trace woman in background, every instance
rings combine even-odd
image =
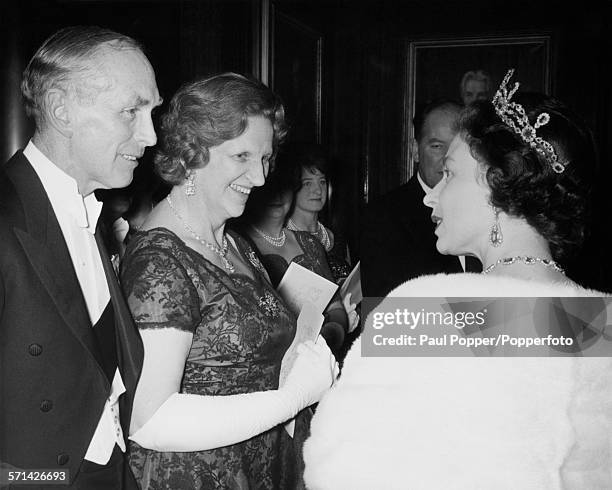
[[[586,345],[575,357],[421,357],[387,358],[361,357],[361,339],[349,352],[339,384],[319,404],[305,448],[306,482],[310,490],[341,488],[428,489],[432,488],[477,489],[595,489],[612,488],[612,358],[588,356],[592,346]],[[492,102],[476,102],[462,113],[459,130],[448,151],[442,180],[425,198],[436,224],[437,250],[446,254],[476,256],[484,265],[483,274],[432,275],[410,280],[394,290],[389,297],[485,297],[498,296],[539,297],[603,296],[597,291],[583,289],[564,275],[562,264],[582,244],[596,159],[590,131],[567,107],[549,96],[534,94],[515,94],[519,84],[508,88],[509,72]],[[528,335],[540,338],[540,331],[560,327],[552,324],[538,324],[535,316]],[[388,299],[377,310],[391,307]]]
[[[339,283],[350,274],[350,266],[346,257],[346,244],[343,240],[339,240],[337,234],[319,221],[320,215],[328,200],[329,183],[328,176],[329,170],[328,165],[330,161],[320,145],[308,144],[293,144],[285,147],[279,156],[279,165],[284,165],[291,169],[290,177],[293,181],[294,199],[294,205],[287,223],[287,229],[295,231],[306,231],[316,238],[323,246],[327,254],[334,281]]]
[[[259,256],[271,279],[273,287],[277,287],[292,261],[331,281],[334,280],[328,262],[325,250],[317,238],[310,233],[296,230],[288,230],[285,225],[293,203],[292,183],[287,177],[285,169],[279,168],[272,175],[265,185],[253,191],[247,204],[243,233],[248,236],[258,252]],[[338,358],[342,350],[348,326],[347,314],[337,292],[324,313],[325,318],[321,333],[331,350]]]
[[[231,72],[186,84],[174,95],[161,125],[162,143],[155,160],[156,170],[166,183],[173,185],[169,195],[155,207],[128,245],[122,265],[122,282],[128,303],[143,339],[145,358],[141,377],[136,391],[130,434],[129,462],[143,489],[268,489],[293,488],[299,476],[294,462],[285,460],[286,434],[281,424],[315,402],[332,383],[334,360],[324,341],[304,343],[298,349],[299,354],[284,386],[278,386],[281,361],[295,335],[296,319],[272,287],[252,248],[239,236],[224,229],[227,219],[241,215],[251,191],[264,183],[272,157],[285,132],[283,108],[275,94],[261,83]]]

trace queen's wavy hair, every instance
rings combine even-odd
[[[95,95],[100,90],[89,82],[99,74],[96,70],[95,57],[103,49],[108,48],[120,50],[125,49],[132,49],[144,52],[142,45],[130,37],[105,28],[94,26],[73,26],[59,30],[48,38],[35,53],[24,70],[21,87],[26,113],[34,118],[37,128],[42,128],[45,122],[45,96],[50,89],[59,88],[67,91],[72,87],[81,99]]]
[[[168,111],[162,118],[161,127],[161,145],[155,157],[155,168],[162,180],[171,185],[179,185],[184,181],[188,170],[205,166],[209,160],[209,149],[239,136],[246,130],[249,117],[260,116],[267,118],[271,122],[273,129],[273,148],[275,154],[287,131],[283,106],[279,97],[261,82],[235,73],[224,73],[209,78],[196,80],[182,86],[171,99]],[[274,158],[270,158],[272,168]]]
[[[570,257],[583,243],[590,214],[590,201],[597,165],[597,154],[592,133],[586,124],[563,103],[546,95],[534,93],[517,93],[513,100],[521,104],[533,125],[539,113],[547,112],[550,116],[550,122],[537,129],[537,134],[552,145],[560,161],[566,165],[565,171],[559,174],[554,172],[549,161],[535,150],[499,118],[492,103],[488,101],[478,101],[464,110],[458,122],[458,132],[469,146],[472,156],[483,165],[486,171],[486,180],[491,190],[490,203],[510,215],[522,218],[547,240],[554,260],[563,261]]]

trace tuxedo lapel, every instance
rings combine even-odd
[[[425,196],[425,192],[417,180],[415,183],[415,192],[412,194],[414,201],[411,208],[415,210],[415,221],[419,222],[423,226],[424,224],[433,229],[434,225],[431,217],[432,209],[426,206],[423,202]]]
[[[47,291],[55,306],[68,327],[90,354],[99,362],[99,353],[96,346],[86,305],[64,238],[43,186],[35,172],[25,157],[19,154],[6,165],[6,171],[16,190],[23,212],[22,217],[24,222],[14,224],[14,232],[30,263],[34,272]]]
[[[403,225],[411,229],[417,227],[420,231],[424,228],[431,228],[433,231],[433,223],[431,220],[431,210],[423,204],[423,200],[425,193],[415,175],[409,180],[401,194],[402,201],[399,208],[396,212],[400,213],[401,218],[400,220]]]
[[[17,229],[15,233],[41,283],[42,283],[65,322],[86,349],[98,360],[98,354],[91,331],[91,324],[78,282],[71,264],[58,259],[58,255],[44,245],[38,242],[25,232]]]

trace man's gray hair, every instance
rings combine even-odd
[[[94,66],[91,61],[103,48],[108,47],[116,49],[136,49],[144,52],[142,45],[132,38],[114,31],[96,26],[73,26],[59,30],[48,38],[36,52],[28,64],[24,71],[21,85],[21,89],[27,114],[35,119],[36,126],[40,129],[45,119],[45,96],[50,89],[57,88],[68,90],[72,84],[79,95],[84,96],[86,91],[85,82],[89,75],[94,75]]]

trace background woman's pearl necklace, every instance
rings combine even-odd
[[[321,243],[328,253],[331,249],[331,241],[327,230],[324,225],[322,225],[320,221],[317,221],[317,231],[313,232],[308,232],[316,237]],[[308,231],[306,230],[300,230],[292,219],[290,218],[287,224],[287,229],[295,231]]]
[[[268,235],[258,228],[253,225],[251,225],[254,231],[274,247],[280,247],[284,246],[286,239],[286,234],[283,228],[281,231],[281,234],[277,237],[275,237]]]

